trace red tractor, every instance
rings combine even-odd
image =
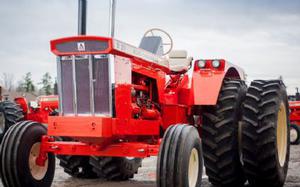
[[[194,60],[183,50],[172,50],[172,40],[166,32],[155,28],[145,34],[139,47],[135,47],[114,38],[114,0],[111,0],[111,28],[110,37],[86,36],[86,0],[79,0],[79,36],[51,40],[51,51],[57,56],[59,101],[59,116],[49,116],[48,127],[32,121],[22,121],[8,130],[1,145],[1,179],[5,187],[28,186],[51,186],[55,169],[55,154],[61,160],[61,164],[71,176],[85,178],[103,178],[109,180],[126,180],[133,177],[141,165],[142,158],[158,155],[157,172],[157,186],[161,187],[184,186],[195,187],[201,186],[203,162],[210,182],[218,186],[242,186],[247,180],[253,186],[283,186],[287,173],[289,158],[289,129],[288,102],[285,87],[281,80],[257,80],[252,82],[248,89],[245,83],[243,70],[223,59],[206,59]],[[169,37],[169,41],[161,40]]]
[[[47,124],[48,122],[48,116],[54,115],[58,115],[58,96],[52,95],[47,96],[39,96],[36,101],[30,101],[28,104],[25,97],[19,97],[14,99],[14,101],[5,100],[0,103],[0,143],[2,138],[8,129],[16,123],[20,121],[27,120],[35,121],[40,123]]]
[[[297,87],[296,91],[297,89],[295,96],[289,96],[290,118],[290,140],[291,144],[296,145],[300,144],[300,94]]]
[[[24,116],[24,120],[30,120],[45,124],[49,123],[48,122],[48,116],[58,115],[58,107],[59,103],[57,95],[48,95],[46,96],[41,96],[37,97],[36,101],[30,101],[28,104],[24,97],[19,97],[14,99],[15,103],[16,103],[22,108]]]

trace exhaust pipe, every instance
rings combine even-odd
[[[109,22],[109,35],[110,37],[114,37],[115,29],[115,17],[116,1],[114,0],[110,0],[110,7]]]
[[[86,28],[87,12],[87,0],[79,0],[78,13],[78,35],[86,35]]]

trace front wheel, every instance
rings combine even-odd
[[[300,127],[294,124],[291,124],[290,127],[290,142],[292,145],[296,145],[300,144]]]
[[[54,155],[49,153],[46,161],[44,166],[42,167],[36,164],[36,159],[39,154],[41,142],[41,137],[46,134],[47,130],[46,127],[38,123],[30,121],[24,121],[18,123],[10,128],[5,135],[2,143],[0,149],[1,154],[0,156],[1,162],[0,166],[1,172],[1,178],[2,182],[5,187],[18,187],[22,186],[39,187],[41,186],[46,187],[50,187],[52,183],[54,175],[55,165],[55,159]]]
[[[186,125],[176,125],[168,128],[164,136],[163,140],[161,144],[159,153],[158,157],[157,170],[157,187],[179,187],[183,186],[190,187],[200,187],[202,179],[202,171],[203,165],[202,152],[201,141],[197,130],[195,127]]]

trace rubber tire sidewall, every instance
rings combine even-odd
[[[28,128],[21,139],[17,154],[17,168],[19,172],[19,177],[23,177],[19,179],[23,181],[22,182],[21,184],[25,186],[38,187],[42,186],[45,187],[51,186],[54,177],[55,167],[55,158],[53,154],[49,153],[48,156],[48,169],[43,179],[39,180],[34,179],[32,175],[31,174],[29,167],[29,161],[28,161],[31,148],[34,144],[40,142],[41,140],[42,135],[46,134],[47,130],[41,126],[33,126]]]
[[[180,175],[178,175],[183,177],[184,185],[182,186],[189,186],[189,175],[188,177],[189,169],[189,162],[192,149],[194,148],[197,150],[199,159],[198,173],[198,177],[196,185],[196,187],[200,187],[202,182],[203,163],[202,156],[201,157],[202,153],[201,141],[196,141],[197,136],[194,135],[196,134],[190,134],[187,138],[183,143],[183,153],[187,153],[188,154],[179,155],[177,156],[182,156],[182,158],[180,158],[181,162],[177,164],[179,165],[178,168],[177,168],[180,173]],[[192,137],[193,135],[194,137],[194,138]],[[181,170],[179,169],[180,167],[181,169]]]
[[[289,115],[289,106],[287,97],[284,86],[282,84],[281,87],[281,91],[279,96],[280,100],[277,107],[277,111],[279,111],[280,106],[281,102],[283,102],[285,106],[286,112],[287,122],[286,127],[287,125],[287,146],[285,162],[284,163],[282,167],[280,164],[279,157],[277,151],[278,153],[277,147],[278,149],[277,142],[277,132],[278,124],[276,124],[275,134],[276,156],[276,168],[279,175],[280,181],[285,181],[284,179],[286,178],[288,167],[290,152],[290,134]],[[276,118],[276,122],[278,118],[278,113],[277,113]]]
[[[188,175],[190,155],[193,148],[197,148],[196,149],[198,153],[199,165],[198,176],[196,185],[197,187],[201,186],[202,181],[203,165],[203,160],[202,151],[201,140],[198,133],[196,128],[192,126],[184,125],[174,125],[169,127],[166,131],[162,142],[160,148],[157,164],[157,187],[167,187],[172,186],[176,187],[189,186],[189,180]]]

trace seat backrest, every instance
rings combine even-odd
[[[158,36],[145,36],[147,37],[143,37],[139,46],[139,48],[143,49],[154,54],[159,55],[157,56],[161,56],[163,55],[163,51],[162,38]]]
[[[187,71],[189,67],[190,66],[192,61],[192,57],[187,57],[187,51],[183,50],[174,50],[169,53],[169,60],[168,58],[169,63],[169,67],[172,72],[180,72]]]

